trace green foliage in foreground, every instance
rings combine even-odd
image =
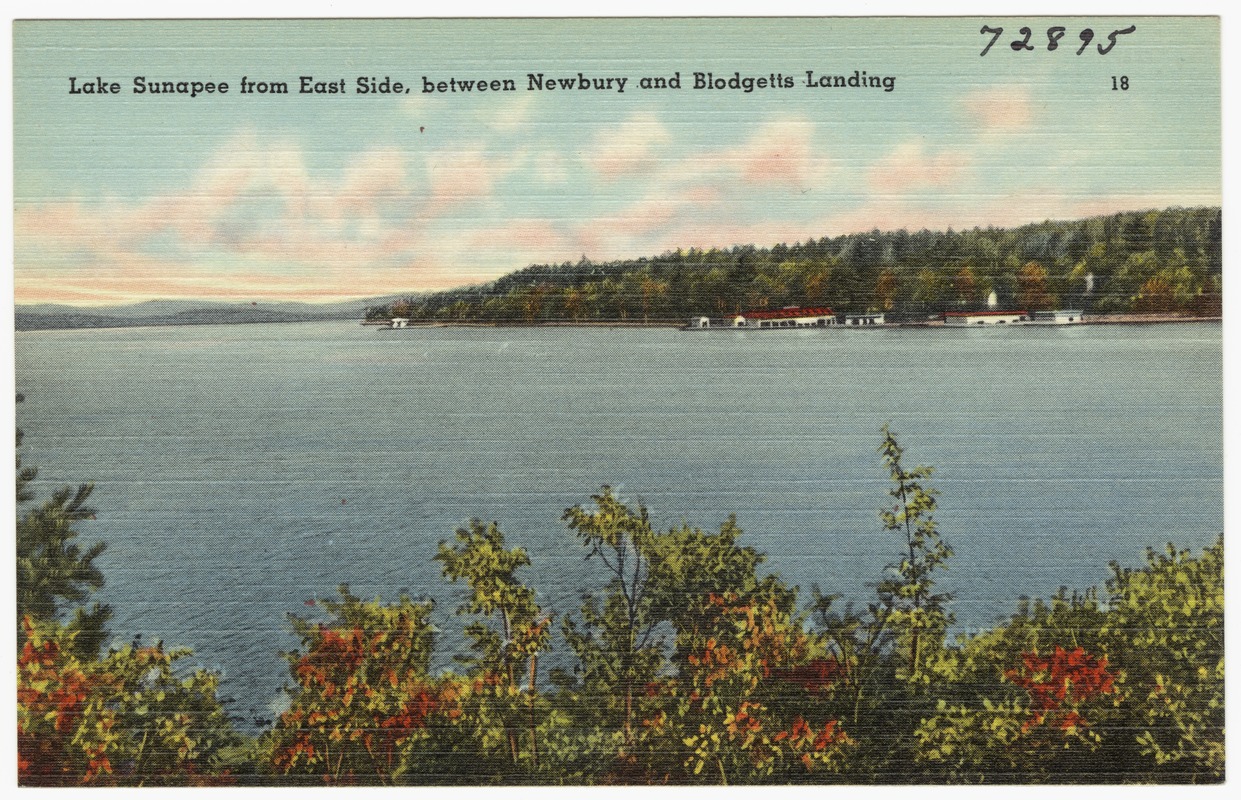
[[[932,774],[959,781],[1084,781],[1216,782],[1224,775],[1223,538],[1196,557],[1169,545],[1164,555],[1149,551],[1145,569],[1124,569],[1113,563],[1105,602],[1093,591],[1073,596],[1063,592],[1048,603],[1025,604],[1006,624],[945,651],[936,669],[947,686],[970,686],[969,696],[941,699],[934,713],[919,722],[917,756]]]
[[[895,560],[878,578],[874,599],[860,611],[816,590],[809,610],[799,610],[797,589],[760,570],[764,556],[741,542],[742,531],[731,517],[714,532],[686,526],[656,531],[644,506],[624,503],[609,486],[562,518],[598,572],[577,610],[558,610],[570,668],[555,669],[541,685],[539,657],[552,647],[552,616],[519,574],[531,561],[524,549],[509,547],[498,524],[473,520],[436,554],[446,581],[461,582],[468,653],[459,654],[460,671],[431,672],[436,642],[431,601],[361,599],[342,586],[338,598],[317,600],[314,616],[290,618],[301,645],[286,656],[290,667],[289,707],[262,736],[246,742],[233,731],[216,694],[217,676],[177,665],[189,652],[131,645],[103,651],[85,641],[102,629],[61,618],[103,581],[90,563],[98,549],[73,550],[74,524],[89,518],[69,493],[19,517],[19,537],[36,530],[52,555],[26,561],[18,665],[18,776],[23,785],[193,785],[231,783],[278,785],[996,783],[1220,782],[1224,775],[1223,537],[1198,556],[1170,546],[1134,570],[1114,564],[1104,587],[1021,605],[1009,620],[988,631],[949,643],[947,600],[934,581],[954,555],[938,530],[931,468],[905,466],[903,450],[887,427],[879,453],[891,479],[890,502],[881,510],[876,534],[888,537]],[[29,471],[18,471],[19,503],[30,503]]]
[[[22,465],[20,450],[16,462],[16,502],[19,510],[16,523],[17,615],[18,648],[26,641],[27,626],[23,624],[24,617],[59,622],[72,609],[67,632],[77,653],[85,655],[97,651],[107,636],[105,626],[111,613],[107,606],[95,602],[89,609],[81,606],[103,583],[103,575],[93,562],[105,551],[105,543],[97,542],[83,549],[77,542],[76,523],[94,518],[95,512],[86,505],[93,488],[91,484],[58,488],[51,497],[35,507],[29,506],[34,497],[29,485],[37,478],[37,468]],[[21,447],[24,433],[19,428],[16,432],[16,446]],[[19,393],[16,398],[19,404],[24,398]]]

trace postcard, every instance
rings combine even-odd
[[[19,20],[13,25],[14,261],[17,454],[17,782],[23,786],[772,785],[1222,783],[1224,776],[1221,41],[1217,16],[168,20]]]

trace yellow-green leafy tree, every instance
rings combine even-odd
[[[291,615],[291,623],[303,647],[286,655],[294,685],[289,691],[290,705],[258,747],[269,771],[282,777],[281,783],[384,785],[427,782],[419,769],[420,748],[433,746],[437,728],[448,726],[461,715],[457,705],[461,688],[455,681],[433,679],[428,672],[433,646],[430,602],[415,602],[404,596],[392,604],[362,601],[341,585],[339,600],[320,599],[316,602],[328,618],[314,621]]]
[[[471,690],[462,697],[463,716],[457,724],[472,729],[475,750],[471,755],[495,761],[495,770],[513,776],[540,768],[539,729],[548,711],[538,694],[538,656],[550,647],[551,618],[535,601],[535,591],[516,577],[517,570],[531,563],[523,548],[507,549],[502,531],[496,523],[485,524],[476,519],[456,531],[456,544],[441,542],[435,559],[441,562],[444,576],[452,581],[463,580],[467,585],[467,597],[458,612],[482,617],[465,627],[474,655],[458,659],[466,664]],[[505,754],[497,759],[497,750]]]

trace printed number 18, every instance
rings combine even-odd
[[[1112,91],[1128,91],[1129,87],[1129,80],[1127,76],[1112,76]]]

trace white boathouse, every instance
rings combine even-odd
[[[1031,320],[1029,312],[1019,310],[1015,311],[990,311],[944,312],[944,325],[949,326],[990,325],[1026,323]]]
[[[781,328],[830,327],[838,324],[834,313],[830,308],[816,307],[802,307],[790,306],[778,310],[745,312],[734,317],[732,327],[737,328],[758,328],[762,329]]]
[[[1055,310],[1053,311],[1038,311],[1034,312],[1034,322],[1046,324],[1077,324],[1083,322],[1083,312],[1076,310]]]
[[[844,326],[866,326],[881,325],[885,324],[885,318],[883,313],[868,313],[864,314],[846,314]]]

